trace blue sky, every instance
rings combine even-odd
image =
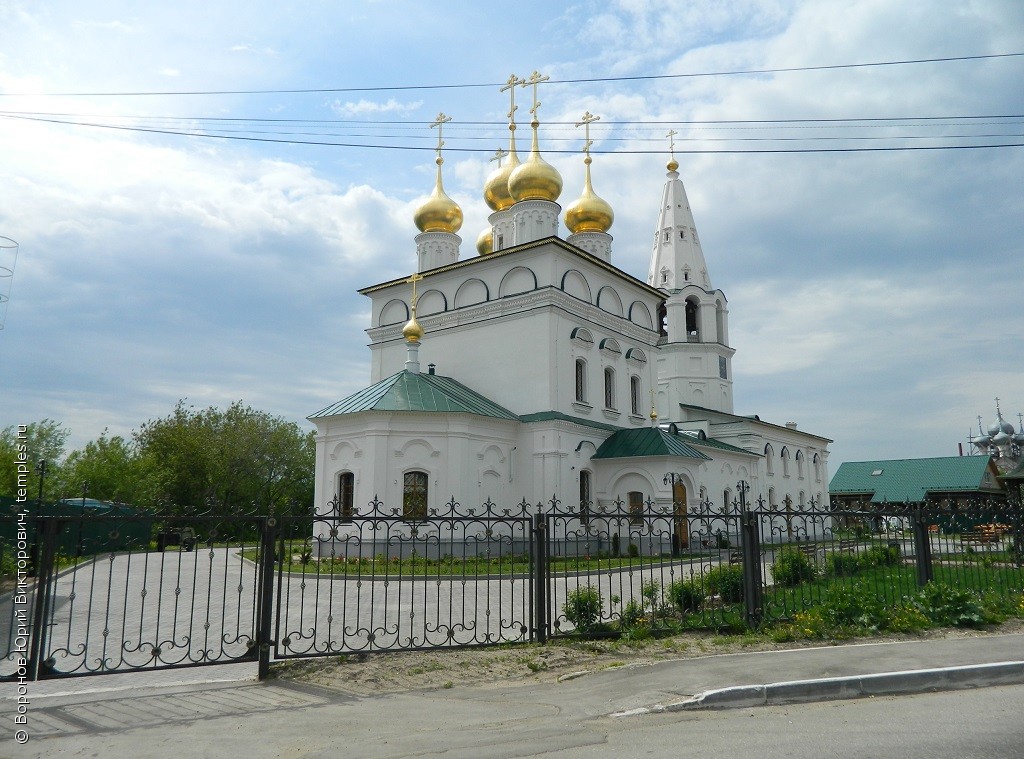
[[[595,130],[594,189],[615,207],[613,263],[644,279],[664,174],[667,122],[676,122],[678,157],[714,284],[729,296],[737,410],[833,438],[832,471],[841,461],[954,454],[980,415],[991,422],[996,395],[1013,425],[1023,408],[1024,148],[750,154],[699,151],[1024,142],[1024,57],[893,66],[650,80],[638,77],[1024,52],[1024,5],[1014,0],[951,2],[881,0],[520,3],[496,13],[493,5],[447,2],[155,3],[0,1],[0,235],[18,240],[20,251],[0,346],[0,427],[50,417],[68,425],[78,446],[106,429],[123,435],[184,399],[199,407],[238,400],[297,422],[368,383],[368,303],[354,290],[415,269],[413,210],[433,186],[433,152],[213,139],[30,121],[9,114],[60,113],[63,120],[190,130],[220,119],[346,120],[350,124],[306,124],[286,139],[429,147],[435,135],[426,125],[440,110],[454,117],[446,132],[445,186],[464,208],[463,257],[470,256],[488,214],[480,193],[491,153],[506,142],[507,99],[494,87],[379,89],[426,85],[487,84],[539,70],[557,81],[541,86],[542,150],[564,175],[563,206],[583,188],[580,155],[581,134],[570,125],[587,109],[603,118]],[[945,116],[934,124],[708,124],[724,120],[858,119]],[[205,95],[71,96],[52,94],[337,89],[365,91]],[[281,137],[281,124],[232,122],[235,136]],[[520,124],[528,122],[526,92],[520,93]]]

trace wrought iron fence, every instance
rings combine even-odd
[[[226,517],[196,515],[160,518],[128,514],[82,515],[33,517],[26,577],[5,576],[4,586],[13,588],[0,599],[0,637],[1,650],[0,679],[14,679],[21,669],[34,679],[226,663],[258,659],[261,601],[268,582],[261,579],[260,539],[247,537],[265,532],[265,518],[237,515]],[[27,619],[30,634],[27,648],[22,633]],[[18,593],[18,578],[27,592]]]
[[[454,501],[413,520],[375,500],[358,515],[342,515],[335,500],[323,513],[307,518],[284,518],[281,523],[306,539],[279,538],[274,656],[280,659],[330,654],[521,642],[533,639],[531,627],[533,600],[530,578],[535,573],[531,515],[528,503],[502,509],[489,501],[478,508],[464,508]]]
[[[32,575],[19,594],[12,543],[0,538],[0,679],[15,679],[23,654],[30,677],[45,678],[250,661],[265,675],[271,659],[524,642],[570,635],[623,635],[635,630],[738,629],[789,620],[821,602],[838,587],[858,587],[885,603],[896,604],[932,580],[1007,597],[1024,592],[1024,513],[1019,503],[848,504],[839,509],[737,503],[723,509],[707,501],[688,511],[679,504],[586,504],[569,508],[554,500],[534,505],[464,507],[454,501],[411,519],[377,501],[356,513],[345,513],[336,501],[314,516],[198,515],[161,518],[135,515],[34,516],[32,534]]]

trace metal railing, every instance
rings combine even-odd
[[[546,504],[464,507],[455,502],[410,517],[377,501],[349,515],[335,501],[315,516],[206,515],[162,517],[133,515],[31,516],[29,578],[21,577],[9,535],[11,515],[0,515],[0,680],[12,680],[22,672],[36,679],[253,661],[265,677],[272,659],[528,642],[569,635],[623,635],[641,626],[653,631],[742,629],[789,620],[825,599],[836,588],[856,585],[886,603],[897,603],[931,581],[1007,596],[1024,592],[1024,514],[1019,503],[849,504],[840,509],[735,503],[723,511],[707,501],[688,511],[679,504],[585,504],[568,509],[555,499]]]

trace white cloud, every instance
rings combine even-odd
[[[405,103],[390,98],[384,102],[371,101],[364,99],[355,102],[335,100],[330,106],[331,110],[339,116],[350,118],[393,113],[393,114],[406,115],[419,109],[423,104],[422,100]]]

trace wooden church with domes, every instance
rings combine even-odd
[[[588,112],[579,124],[586,127],[584,190],[563,214],[568,236],[560,236],[562,177],[540,154],[536,86],[545,79],[536,73],[526,81],[512,77],[503,89],[511,94],[508,159],[487,178],[483,196],[492,212],[474,256],[460,256],[462,210],[442,189],[441,130],[450,117],[438,116],[437,174],[433,193],[415,214],[418,269],[411,277],[379,283],[358,291],[372,301],[370,386],[309,416],[316,427],[316,505],[333,501],[340,516],[360,514],[375,499],[412,521],[423,520],[453,499],[467,509],[489,502],[501,507],[559,499],[563,506],[636,508],[648,502],[665,511],[725,513],[735,505],[738,481],[750,484],[749,497],[797,512],[812,502],[827,503],[828,438],[734,413],[727,299],[712,283],[676,161],[670,160],[656,228],[649,272],[645,281],[616,267],[612,255],[613,209],[592,187]],[[523,161],[516,152],[515,90],[533,86],[532,145]],[[681,525],[678,545],[686,545],[685,527]]]

